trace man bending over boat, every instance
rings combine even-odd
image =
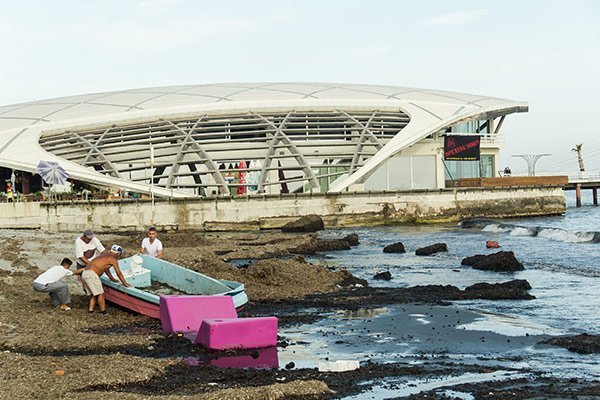
[[[106,314],[106,307],[104,293],[100,277],[105,273],[112,282],[120,282],[126,287],[132,287],[126,281],[118,265],[118,258],[122,255],[123,248],[115,244],[111,247],[110,252],[100,255],[93,259],[85,268],[82,273],[82,277],[85,292],[90,296],[89,307],[88,312],[93,313],[97,302],[101,314]],[[109,269],[113,267],[119,279],[115,279]]]
[[[72,309],[69,307],[70,299],[69,290],[67,284],[61,281],[62,278],[82,273],[83,268],[78,269],[75,271],[70,270],[72,262],[69,258],[64,258],[59,266],[54,266],[49,269],[37,277],[32,284],[32,288],[36,291],[49,293],[50,298],[53,306],[58,306],[61,310],[68,311]]]

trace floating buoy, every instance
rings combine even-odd
[[[497,241],[493,241],[489,240],[487,241],[486,242],[486,247],[489,248],[499,248],[500,246],[498,242]]]

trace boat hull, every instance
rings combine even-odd
[[[156,319],[160,319],[160,314],[159,305],[153,303],[128,294],[116,289],[103,285],[105,294],[105,299],[110,302],[140,314]]]
[[[192,295],[226,295],[232,297],[235,307],[239,308],[249,301],[243,284],[237,282],[215,279],[166,261],[145,256],[141,256],[143,260],[143,267],[147,269],[142,274],[148,274],[146,282],[139,287],[125,287],[119,282],[111,282],[106,275],[100,276],[104,288],[106,300],[135,312],[154,318],[160,318],[159,306],[160,302],[159,296],[143,289],[150,284],[151,279],[167,284],[180,291]],[[119,266],[124,275],[130,272],[131,264],[131,257],[119,261]],[[135,284],[134,280],[130,281]]]

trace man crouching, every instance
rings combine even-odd
[[[118,259],[121,255],[123,251],[122,247],[113,244],[109,253],[102,254],[93,259],[85,268],[82,273],[82,277],[85,292],[90,296],[88,313],[93,313],[95,308],[96,303],[98,303],[99,309],[102,314],[106,314],[106,307],[104,293],[100,277],[105,273],[112,282],[120,282],[126,287],[132,287],[126,281],[118,265]],[[114,278],[110,271],[112,266],[120,280]]]

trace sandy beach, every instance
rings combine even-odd
[[[448,301],[464,298],[524,294],[503,288],[473,293],[453,287],[368,288],[341,267],[331,268],[310,264],[301,256],[325,247],[315,235],[271,233],[207,234],[180,232],[160,235],[166,245],[165,258],[220,279],[236,280],[245,283],[250,302],[240,313],[245,316],[274,315],[280,319],[279,369],[225,369],[212,366],[210,360],[244,356],[238,352],[210,353],[181,337],[162,334],[159,321],[133,314],[109,305],[109,316],[87,313],[85,297],[76,279],[69,278],[73,310],[66,312],[51,307],[46,295],[31,290],[31,283],[41,271],[57,263],[64,257],[73,257],[73,242],[78,233],[48,233],[24,230],[0,230],[0,366],[0,398],[127,399],[147,398],[164,399],[186,398],[219,399],[287,398],[302,399],[338,398],[362,395],[379,397],[420,396],[440,397],[439,387],[452,387],[485,399],[492,386],[497,393],[511,390],[516,398],[526,398],[535,393],[554,398],[576,395],[598,398],[600,383],[547,378],[519,367],[519,352],[532,346],[545,346],[551,351],[558,348],[537,343],[549,336],[542,334],[511,336],[498,332],[461,329],[479,318],[475,313],[453,308]],[[376,346],[397,350],[407,343],[421,354],[420,358],[382,360],[365,355],[358,370],[341,373],[326,373],[302,364],[301,352],[311,349],[313,356],[335,359],[335,348],[360,348],[373,330],[382,335]],[[464,362],[433,353],[440,344],[474,352],[492,349],[501,356]],[[98,235],[106,246],[117,242],[130,254],[135,253],[143,234],[133,233],[128,235]],[[339,336],[326,353],[310,343],[319,335],[303,334],[309,326],[321,335]],[[388,381],[389,392],[373,392],[373,381]],[[297,362],[287,363],[291,349],[298,349]],[[189,359],[204,360],[193,365]],[[431,386],[436,379],[443,383]],[[304,331],[294,331],[301,325]]]

